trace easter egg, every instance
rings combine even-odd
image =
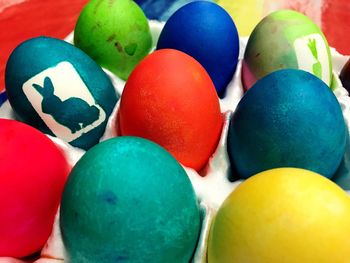
[[[229,0],[216,0],[216,3],[223,7],[231,16],[235,22],[238,31],[240,36],[249,36],[254,28],[258,23],[262,17],[264,12],[266,12],[266,5],[260,0],[233,0],[235,1]]]
[[[349,261],[350,251],[350,241],[349,237],[350,227],[350,198],[345,191],[326,178],[310,171],[293,168],[278,168],[260,173],[248,179],[229,195],[218,211],[211,228],[210,233],[208,251],[208,262],[223,263],[227,262],[244,263],[250,262],[269,263],[278,263],[283,262],[287,263],[308,262],[328,263],[330,262],[345,263]]]
[[[63,236],[63,241],[66,248],[71,262],[99,262],[103,263],[116,262],[154,262],[185,263],[189,262],[195,249],[200,229],[200,212],[192,185],[183,168],[170,154],[157,144],[141,138],[124,136],[110,139],[101,143],[90,149],[74,167],[65,187],[62,200],[60,214],[60,224]]]
[[[184,0],[186,1],[180,0],[165,0],[167,1],[161,0],[154,0],[150,1],[140,0],[135,0],[136,3],[141,7],[148,19],[153,20],[163,21],[167,21],[171,15],[175,12],[182,6],[190,2],[199,1],[197,0]],[[211,1],[215,1],[213,0],[208,0]]]
[[[339,76],[343,86],[349,93],[350,91],[350,60],[348,60],[341,71],[340,76]]]
[[[165,25],[160,35],[157,45],[157,49],[171,48],[179,50],[188,54],[201,63],[213,80],[218,96],[223,97],[225,93],[226,87],[231,80],[235,71],[238,62],[239,48],[239,42],[237,29],[230,15],[221,7],[217,4],[205,1],[195,1],[184,6],[175,12],[169,19]]]
[[[310,73],[301,70],[287,69],[273,72],[260,80],[246,93],[239,103],[231,121],[228,134],[228,147],[231,163],[236,169],[241,178],[246,178],[259,172],[278,167],[294,167],[308,169],[330,178],[334,175],[343,157],[347,138],[347,131],[340,106],[335,96],[325,83]]]
[[[84,51],[100,65],[108,69],[121,78],[125,80],[129,75],[138,62],[148,54],[152,45],[152,38],[147,19],[142,11],[134,1],[126,0],[111,1],[106,0],[100,1],[90,1],[82,11],[77,21],[74,34],[74,44]]]
[[[109,117],[113,110],[118,98],[109,78],[96,63],[79,49],[68,43],[57,39],[45,37],[39,37],[25,41],[14,50],[7,62],[5,76],[7,94],[10,104],[21,120],[37,128],[43,132],[59,138],[77,147],[87,149],[96,144],[104,132]]]
[[[70,168],[63,154],[49,138],[39,131],[32,127],[14,120],[0,119],[0,223],[0,257],[21,257],[28,256],[40,250],[45,244],[51,232],[54,220],[60,200],[66,178],[69,172]]]
[[[198,170],[204,166],[215,150],[220,136],[223,123],[223,118],[220,112],[219,101],[213,83],[203,67],[198,62],[188,55],[177,50],[165,49],[154,52],[143,60],[135,69],[130,76],[122,93],[118,118],[118,124],[119,134],[142,137],[153,141],[167,149],[176,159],[184,165]]]
[[[249,38],[246,48],[242,65],[242,78],[245,89],[249,89],[257,80],[276,70],[289,68],[305,70],[313,74],[322,80],[330,87],[332,80],[332,63],[329,46],[325,37],[319,28],[311,19],[300,13],[289,10],[281,10],[272,13],[264,18],[255,28]]]

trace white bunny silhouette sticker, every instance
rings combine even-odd
[[[24,93],[35,110],[54,135],[68,142],[72,141],[95,128],[106,120],[106,114],[102,107],[96,103],[94,98],[86,85],[71,63],[67,62],[62,62],[53,67],[45,70],[36,75],[24,83],[22,87]]]

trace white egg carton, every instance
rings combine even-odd
[[[240,58],[235,75],[228,86],[225,98],[220,100],[221,111],[225,117],[225,121],[219,142],[216,150],[209,160],[206,167],[201,174],[190,168],[184,167],[192,183],[199,201],[202,211],[202,226],[200,238],[192,262],[197,263],[203,263],[207,262],[207,246],[211,221],[212,221],[216,212],[222,203],[226,198],[243,180],[239,180],[234,182],[229,181],[230,171],[230,165],[227,150],[227,138],[230,118],[237,105],[244,93],[241,81],[241,61],[248,38],[240,38]],[[349,58],[338,53],[335,49],[331,49],[333,64],[334,86],[334,92],[342,108],[343,113],[348,128],[350,128],[350,98],[347,91],[343,87],[338,77],[339,73],[343,66]],[[47,242],[47,244],[41,253],[41,259],[37,260],[36,263],[46,263],[67,262],[58,222],[58,214],[57,214],[52,234]],[[65,153],[69,162],[73,166],[81,157],[86,151],[73,147],[57,138],[49,136]],[[119,101],[109,119],[105,133],[100,141],[102,141],[117,136],[116,132],[116,117],[119,107]],[[149,21],[154,45],[155,46],[164,23],[156,21]],[[121,96],[125,82],[117,77],[107,70],[105,71],[110,77],[117,93]],[[0,118],[9,118],[13,119],[14,115],[8,101],[0,108]],[[73,33],[66,38],[67,42],[73,43]]]

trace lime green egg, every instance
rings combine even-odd
[[[126,0],[111,1],[107,0],[91,0],[82,11],[76,24],[74,35],[74,44],[85,52],[103,67],[111,71],[122,79],[127,79],[129,75],[138,62],[148,54],[152,45],[152,39],[147,19],[142,10],[134,1]]]
[[[124,136],[110,139],[99,144],[90,149],[80,160],[73,169],[66,184],[62,198],[60,214],[60,224],[64,245],[67,251],[69,262],[100,263],[129,262],[189,263],[194,252],[200,231],[200,213],[198,203],[190,181],[186,173],[182,167],[171,154],[153,142],[141,138]]]

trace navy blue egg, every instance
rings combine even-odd
[[[205,1],[197,1],[188,4],[176,11],[169,19],[166,23],[160,35],[157,45],[157,49],[171,48],[179,50],[188,54],[195,58],[206,69],[213,81],[219,96],[224,97],[226,88],[233,76],[238,62],[239,48],[239,41],[237,29],[230,15],[222,8],[217,4]]]
[[[5,73],[5,81],[7,94],[10,103],[16,113],[21,120],[37,128],[43,132],[60,138],[74,146],[87,149],[95,145],[103,134],[109,117],[118,99],[116,92],[110,80],[101,68],[93,60],[80,50],[67,42],[57,39],[46,37],[38,37],[26,41],[19,45],[12,53],[7,62]]]
[[[339,166],[344,154],[347,137],[347,131],[340,106],[335,96],[326,84],[312,74],[299,70],[286,69],[274,72],[259,80],[244,96],[239,103],[229,126],[228,143],[228,150],[231,163],[236,169],[241,178],[246,178],[263,171],[274,168],[283,167],[294,167],[307,169],[318,173],[328,178],[332,177]]]

